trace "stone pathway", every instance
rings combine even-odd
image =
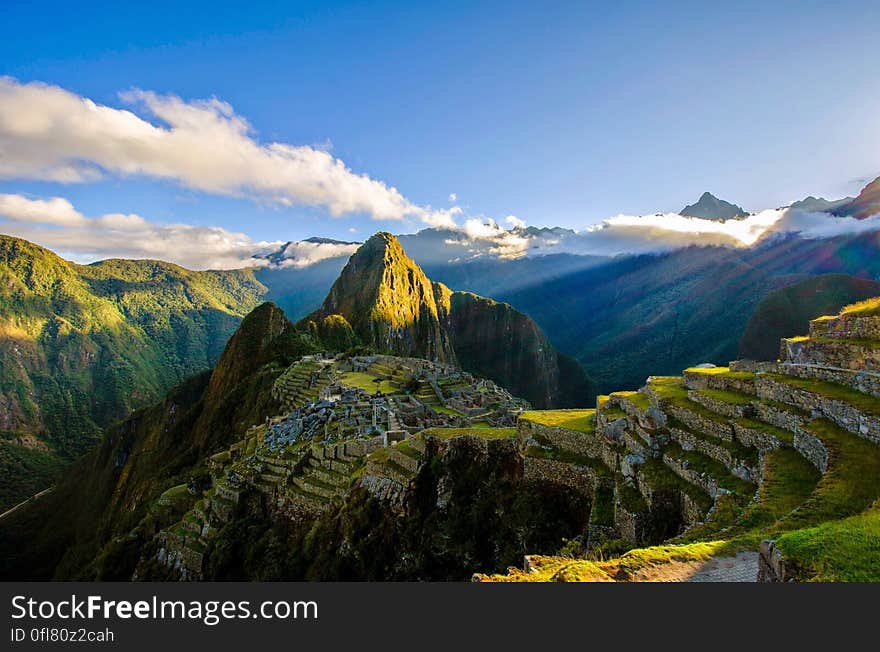
[[[758,565],[758,553],[753,551],[743,551],[732,557],[714,557],[704,562],[673,562],[643,570],[634,577],[632,581],[653,582],[753,582],[757,581]]]

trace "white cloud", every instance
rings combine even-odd
[[[456,193],[453,192],[448,195],[448,198],[449,202],[456,202],[458,198]]]
[[[176,224],[156,224],[136,215],[108,214],[97,217],[85,217],[64,198],[32,199],[20,195],[0,194],[0,231],[38,243],[81,262],[88,262],[109,257],[148,258],[173,262],[192,269],[228,269],[269,264],[266,260],[254,259],[254,255],[264,255],[278,248],[282,242],[256,242],[246,235],[217,227]]]
[[[290,242],[285,246],[280,258],[279,267],[285,267],[304,268],[326,259],[352,255],[359,247],[360,243],[311,242],[306,241]]]
[[[524,229],[527,225],[525,221],[519,218],[514,215],[509,215],[504,219],[505,223],[509,224],[512,228],[517,229]]]
[[[228,104],[217,99],[185,101],[178,97],[134,90],[121,94],[121,99],[157,120],[157,125],[130,111],[101,105],[59,87],[36,82],[23,84],[11,78],[0,76],[0,178],[49,180],[68,183],[93,181],[108,175],[139,175],[175,181],[186,187],[214,194],[247,198],[267,203],[321,207],[334,216],[350,213],[366,213],[377,219],[403,219],[412,216],[431,226],[449,223],[450,211],[437,211],[411,203],[397,189],[367,175],[355,173],[323,147],[258,141],[249,123]]]
[[[73,206],[70,202],[65,199],[57,197],[46,200],[36,200],[13,194],[1,194],[0,199],[0,215],[17,222],[40,223],[61,226],[77,226],[82,225],[87,221]]]

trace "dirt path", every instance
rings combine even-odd
[[[714,557],[704,562],[673,562],[645,569],[634,576],[632,581],[651,582],[755,582],[757,578],[758,566],[758,553],[753,551],[743,551],[732,557]]]
[[[0,520],[8,516],[13,513],[20,508],[30,502],[35,500],[49,492],[53,490],[54,486],[43,490],[37,493],[18,504],[0,514]]]

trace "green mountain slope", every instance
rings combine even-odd
[[[784,337],[794,334],[804,334],[808,332],[810,320],[818,315],[835,314],[847,305],[880,295],[880,282],[839,274],[828,274],[807,279],[769,294],[758,305],[748,323],[741,339],[739,349],[741,357],[758,360],[776,359],[779,352],[779,341]]]
[[[47,250],[19,239],[0,235],[0,463],[0,472],[7,479],[0,491],[0,509],[15,503],[51,483],[60,467],[96,444],[104,427],[161,396],[180,381],[213,365],[243,315],[255,306],[266,289],[249,271],[193,272],[165,262],[110,260],[86,266],[70,263]]]
[[[206,455],[235,440],[248,427],[279,411],[270,391],[275,380],[293,360],[315,349],[307,339],[296,333],[281,311],[272,304],[263,304],[249,314],[229,341],[214,370],[198,374],[172,390],[160,403],[138,411],[122,423],[110,428],[101,445],[74,463],[54,490],[0,521],[0,577],[36,579],[90,577],[109,579],[129,578],[142,546],[169,519],[179,518],[178,508],[187,506],[185,485],[202,477]],[[126,551],[133,551],[134,559],[126,561]]]

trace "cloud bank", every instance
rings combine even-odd
[[[470,219],[462,226],[449,231],[444,242],[453,254],[449,259],[473,258],[489,256],[511,259],[527,256],[563,253],[579,255],[612,256],[630,254],[657,253],[690,246],[716,246],[747,247],[772,234],[796,234],[803,238],[815,239],[880,230],[880,215],[860,220],[844,217],[835,217],[827,213],[784,208],[765,210],[743,218],[724,221],[709,220],[675,214],[655,214],[638,216],[618,215],[582,231],[560,228],[528,228],[523,221],[510,215],[505,221],[512,227],[507,229],[490,219]]]
[[[0,77],[0,178],[45,180],[68,183],[96,181],[109,175],[122,176],[140,175],[173,181],[191,189],[219,195],[248,198],[263,203],[320,207],[333,216],[362,212],[376,219],[416,219],[430,226],[449,226],[458,212],[457,208],[438,210],[413,204],[394,187],[353,171],[327,151],[312,146],[258,141],[250,124],[227,103],[214,99],[187,102],[178,97],[137,90],[121,94],[121,99],[156,121],[152,122],[128,110],[101,105],[59,87],[36,82],[23,84],[9,77]]]
[[[114,257],[165,260],[193,269],[230,269],[250,266],[267,265],[268,261],[252,258],[256,255],[266,254],[281,246],[281,242],[256,242],[243,233],[235,233],[219,227],[180,224],[160,225],[133,214],[107,214],[96,217],[88,217],[80,213],[70,202],[63,198],[33,199],[14,194],[0,194],[0,231],[38,243],[80,262],[85,262]]]

